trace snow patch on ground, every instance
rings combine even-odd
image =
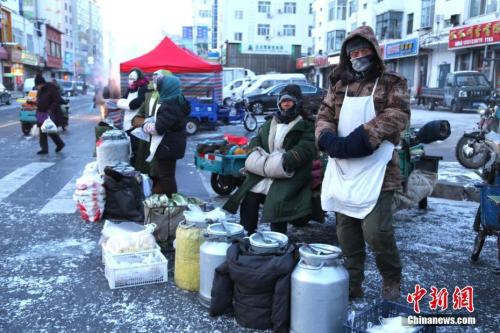
[[[473,170],[465,168],[457,162],[449,162],[441,161],[439,164],[438,177],[439,181],[443,181],[453,183],[459,183],[468,186],[474,186],[474,183],[481,182],[481,177]]]

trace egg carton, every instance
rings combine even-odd
[[[112,289],[122,288],[168,282],[168,261],[158,249],[147,253],[107,254],[105,260],[105,275],[108,281],[109,287]]]

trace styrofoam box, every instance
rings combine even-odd
[[[138,253],[112,254],[106,254],[105,259],[105,275],[108,281],[110,288],[113,289],[136,286],[158,283],[168,282],[168,261],[161,252],[160,250],[153,250],[153,251]]]

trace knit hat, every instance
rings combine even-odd
[[[286,86],[285,86],[280,93],[278,101],[278,104],[287,99],[297,103],[301,102],[302,98],[302,93],[299,86],[295,84],[290,84]]]
[[[46,82],[44,78],[41,74],[36,74],[34,81],[36,87],[37,86],[43,84],[47,83]]]
[[[157,89],[160,95],[160,102],[164,101],[173,97],[181,95],[180,81],[177,77],[173,75],[167,76],[162,76],[158,78],[157,83]]]
[[[371,43],[366,39],[362,37],[358,36],[349,40],[346,45],[346,51],[349,58],[351,52],[361,49],[365,48],[369,48],[372,49],[373,47]]]

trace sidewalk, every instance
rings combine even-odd
[[[438,182],[431,197],[443,198],[453,200],[466,200],[479,202],[479,192],[477,188],[475,188],[474,184],[483,182],[481,178],[474,170],[467,169],[463,167],[457,162],[440,162],[439,167]]]

